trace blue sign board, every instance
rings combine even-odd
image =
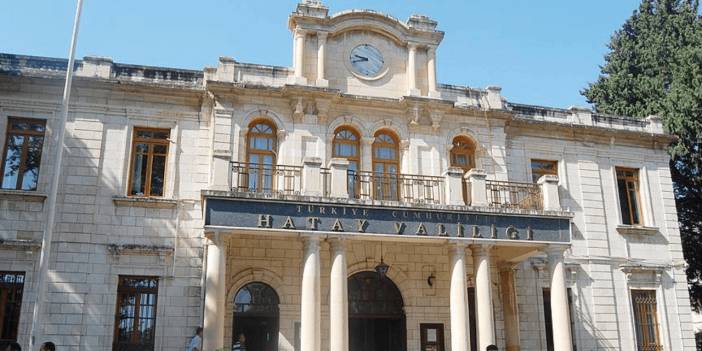
[[[205,204],[205,224],[211,226],[241,228],[276,229],[284,230],[397,235],[457,237],[535,241],[565,243],[570,241],[570,219],[565,217],[533,216],[447,210],[436,210],[394,207],[302,202],[277,200],[207,197]]]

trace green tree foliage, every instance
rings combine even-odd
[[[605,63],[596,82],[581,92],[599,113],[644,117],[650,115],[662,116],[665,127],[678,138],[670,147],[672,175],[676,197],[684,255],[688,265],[687,273],[693,308],[702,309],[702,176],[700,172],[702,161],[702,21],[699,16],[699,0],[643,0],[639,8],[613,36],[609,45],[610,51],[605,57]]]

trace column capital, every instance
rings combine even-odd
[[[307,29],[299,28],[301,27],[296,27],[294,30],[294,36],[297,38],[306,36],[309,31]]]
[[[454,243],[451,243],[448,250],[450,254],[465,256],[465,250],[468,246],[468,244],[464,242],[460,241],[458,241]]]
[[[331,237],[327,239],[327,240],[330,245],[331,251],[335,253],[338,252],[344,252],[346,249],[346,242],[348,241],[340,237]]]
[[[436,53],[437,46],[435,45],[427,45],[427,53],[430,55],[435,55]]]
[[[419,43],[409,42],[408,41],[407,46],[410,51],[416,51],[419,45],[417,44]]]
[[[372,145],[374,143],[375,139],[375,137],[362,137],[361,140],[364,144],[368,145]]]
[[[325,31],[319,31],[316,33],[318,40],[322,41],[326,41],[329,33]]]
[[[494,249],[494,244],[473,244],[475,245],[470,245],[473,255],[478,257],[485,256],[489,256],[492,251],[493,247]]]
[[[310,235],[308,236],[303,236],[303,243],[305,251],[315,250],[319,250],[320,246],[320,242],[321,240],[319,236],[315,235]]]
[[[542,250],[549,258],[549,262],[551,259],[551,257],[555,257],[563,259],[563,258],[565,251],[569,248],[566,246],[548,246]]]

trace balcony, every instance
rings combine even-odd
[[[405,174],[391,174],[348,170],[348,161],[341,159],[333,159],[328,168],[322,167],[321,158],[307,158],[302,166],[260,164],[240,162],[229,162],[231,191],[247,197],[280,198],[290,196],[329,198],[351,203],[378,204],[397,206],[469,206],[473,208],[484,208],[489,211],[518,213],[552,211],[561,211],[558,193],[558,178],[554,176],[544,176],[537,184],[505,181],[488,180],[485,171],[475,169],[465,174],[461,169],[450,168],[441,176],[432,176]]]

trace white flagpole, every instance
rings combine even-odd
[[[62,102],[61,114],[53,129],[54,138],[52,144],[55,148],[55,154],[50,186],[50,192],[47,199],[47,219],[45,225],[39,262],[39,270],[35,282],[36,291],[28,350],[33,351],[37,343],[43,342],[43,320],[45,316],[42,313],[46,298],[46,293],[48,286],[48,275],[50,259],[52,239],[55,221],[57,197],[64,146],[65,127],[68,113],[75,58],[75,51],[82,7],[82,0],[77,0],[77,4],[70,47],[68,64]]]

